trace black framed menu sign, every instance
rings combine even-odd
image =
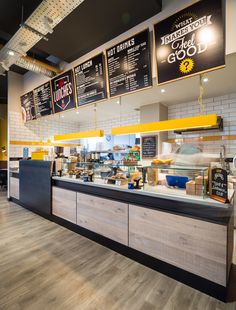
[[[52,91],[53,99],[53,107],[54,113],[63,112],[63,111],[72,109],[76,107],[75,95],[74,86],[74,79],[73,72],[74,71],[70,70],[68,71],[63,73],[51,80]]]
[[[34,96],[33,91],[31,91],[21,96],[21,101],[22,117],[24,122],[25,122],[36,119],[36,115],[34,101]]]
[[[142,139],[142,157],[143,159],[147,159],[154,158],[157,154],[157,136],[143,136]]]
[[[79,106],[99,101],[107,98],[106,81],[105,69],[104,62],[104,57],[103,53],[100,54],[81,64],[74,68],[77,97],[78,104]]]
[[[224,9],[222,6],[222,0],[202,0],[157,23],[154,27],[158,75],[158,82],[159,84],[178,79],[222,67],[225,65],[225,36]]]
[[[150,51],[149,30],[147,29],[114,46],[106,51],[107,59],[108,76],[109,84],[110,96],[113,97],[128,93],[152,86],[151,62],[150,59]]]
[[[36,112],[36,117],[39,118],[43,116],[51,115],[52,113],[52,101],[51,86],[50,81],[34,89],[35,106]]]

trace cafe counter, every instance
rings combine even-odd
[[[193,199],[135,190],[104,184],[85,183],[73,179],[56,177],[50,178],[48,172],[49,166],[42,164],[42,169],[45,173],[38,174],[37,178],[19,186],[19,195],[14,197],[11,193],[11,199],[17,203],[51,220],[139,262],[162,273],[221,300],[226,300],[232,263],[233,247],[233,210],[232,203],[223,204],[207,199]],[[29,162],[20,167],[19,183],[23,182],[22,173],[31,170]],[[40,187],[41,178],[46,178],[43,183],[43,191],[35,188],[36,182]],[[11,175],[10,182],[16,189],[16,183],[13,179],[17,179],[17,175]],[[35,198],[45,205],[40,207],[40,202],[30,204]],[[27,195],[21,191],[28,190]],[[40,198],[40,194],[46,196]]]

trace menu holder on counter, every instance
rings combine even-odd
[[[21,101],[22,117],[24,122],[27,122],[36,119],[36,115],[34,101],[34,96],[33,91],[31,91],[21,96]]]
[[[74,79],[73,72],[74,71],[70,70],[63,73],[51,80],[52,89],[53,101],[53,105],[54,113],[57,113],[76,108],[75,94],[74,87]]]
[[[228,186],[227,171],[221,168],[213,168],[211,172],[211,188],[212,186],[211,192],[211,196],[209,196],[213,199],[223,203],[227,203],[228,201]]]
[[[76,88],[78,105],[80,106],[99,101],[103,100],[107,98],[106,81],[104,58],[103,52],[98,55],[81,64],[74,68],[75,76]]]
[[[51,86],[50,81],[48,82],[43,84],[35,89],[34,90],[35,105],[36,113],[36,117],[39,118],[43,116],[51,115],[53,113],[52,106],[52,99]]]
[[[106,51],[107,59],[108,76],[110,93],[110,97],[113,97],[143,89],[152,86],[152,81],[151,66],[150,53],[149,30],[147,29],[143,31],[112,47]]]
[[[157,136],[146,136],[142,137],[142,158],[145,159],[149,159],[154,158],[157,154]]]

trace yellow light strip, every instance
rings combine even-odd
[[[55,135],[54,137],[54,141],[63,141],[83,139],[88,138],[99,137],[103,137],[104,135],[104,131],[102,130],[91,130],[93,131],[79,132],[71,133]]]
[[[140,133],[146,133],[164,131],[182,130],[191,129],[203,128],[215,126],[217,125],[217,117],[216,113],[211,115],[197,116],[194,117],[171,120],[141,124],[112,128],[112,135],[120,135]]]
[[[10,143],[11,145],[15,145],[30,146],[52,146],[69,147],[75,147],[81,145],[79,144],[71,144],[55,143],[44,142],[36,141],[17,141],[11,140]]]

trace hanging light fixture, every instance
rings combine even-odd
[[[205,115],[197,116],[186,118],[171,120],[162,121],[149,123],[139,124],[128,126],[124,126],[120,127],[112,128],[112,135],[121,135],[141,133],[147,133],[164,131],[191,130],[199,130],[213,127],[217,127],[218,123],[218,118],[216,114],[209,115]]]

